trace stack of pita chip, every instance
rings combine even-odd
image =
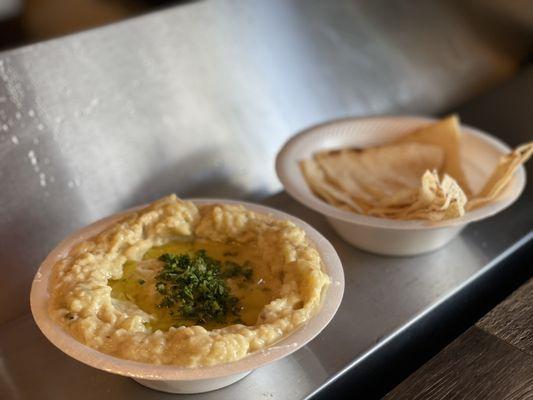
[[[519,147],[511,153],[504,156],[479,194],[473,195],[468,185],[460,160],[460,141],[461,135],[458,118],[454,115],[442,120],[424,127],[404,136],[392,143],[382,146],[364,149],[343,149],[316,153],[313,158],[301,161],[300,165],[306,181],[315,194],[330,204],[341,209],[361,214],[385,218],[408,220],[413,219],[423,219],[437,221],[460,217],[467,211],[480,207],[496,199],[511,179],[514,171],[533,154],[533,142]]]

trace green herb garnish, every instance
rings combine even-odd
[[[252,279],[253,270],[248,266],[242,266],[230,261],[225,262],[223,276],[226,278],[233,278],[241,276],[248,280]]]
[[[239,317],[238,298],[232,295],[224,279],[241,275],[248,279],[252,276],[252,268],[244,268],[234,263],[224,262],[224,272],[220,262],[208,256],[204,250],[199,250],[194,256],[169,254],[164,254],[158,259],[165,263],[162,270],[156,277],[156,290],[163,296],[158,308],[170,308],[177,311],[181,319],[191,320],[199,324],[213,322],[223,323],[230,315]]]

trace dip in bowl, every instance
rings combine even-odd
[[[342,298],[343,276],[339,259],[330,244],[307,224],[280,212],[255,205],[209,200],[183,201],[171,195],[148,206],[102,220],[69,237],[52,252],[39,269],[32,287],[31,302],[33,315],[42,332],[59,348],[76,359],[98,368],[135,378],[145,385],[165,391],[185,393],[212,390],[234,382],[255,368],[291,353],[318,334],[332,318]]]

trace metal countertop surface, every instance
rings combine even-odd
[[[0,54],[0,259],[4,280],[0,294],[0,399],[150,399],[181,398],[149,390],[131,380],[99,371],[74,361],[53,347],[39,332],[28,313],[29,284],[38,265],[52,247],[69,232],[106,215],[175,191],[184,198],[205,196],[256,199],[306,220],[330,239],[342,258],[347,287],[340,310],[326,330],[308,345],[291,356],[256,371],[233,386],[214,392],[182,398],[223,399],[293,399],[306,397],[350,365],[373,352],[391,336],[407,332],[406,328],[456,291],[463,290],[517,246],[531,239],[531,184],[517,204],[493,218],[470,226],[443,250],[413,258],[382,257],[358,251],[337,237],[323,218],[290,199],[281,189],[273,170],[273,157],[286,139],[304,127],[336,117],[385,113],[435,113],[450,109],[456,103],[479,93],[482,88],[513,74],[530,43],[520,30],[522,20],[505,11],[499,26],[513,25],[514,29],[493,31],[494,16],[486,20],[459,12],[456,2],[374,1],[249,1],[200,1],[95,30]],[[506,98],[491,103],[490,96],[474,117],[466,121],[496,134],[513,146],[527,139],[532,123],[527,101],[503,108]],[[531,67],[514,88],[530,99],[533,74]],[[513,125],[521,109],[521,125]],[[436,22],[418,25],[419,20]]]

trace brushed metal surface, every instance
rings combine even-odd
[[[519,30],[507,30],[512,12],[485,18],[475,11],[475,0],[466,8],[463,2],[357,1],[216,0],[192,3],[110,26],[0,54],[0,264],[5,281],[0,294],[0,323],[28,312],[28,287],[36,267],[55,243],[71,231],[105,215],[174,191],[183,196],[260,197],[281,189],[273,170],[273,157],[285,139],[302,128],[335,117],[396,112],[427,113],[440,111],[474,94],[486,86],[511,74],[528,48],[529,38]],[[489,29],[496,21],[501,29]]]

